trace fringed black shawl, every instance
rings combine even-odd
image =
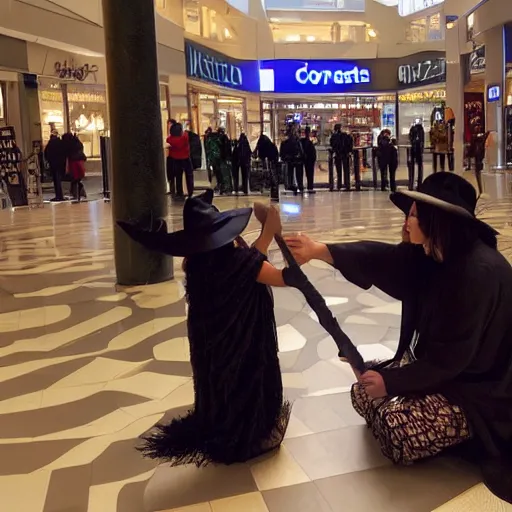
[[[186,263],[186,288],[189,307],[188,326],[195,395],[195,406],[185,417],[176,419],[167,425],[160,425],[147,437],[141,451],[147,456],[166,460],[173,465],[193,463],[199,466],[212,462],[231,464],[248,460],[280,445],[289,419],[290,405],[283,401],[283,396],[272,294],[269,288],[255,282],[265,258],[260,252],[253,248],[236,248],[231,245],[209,253],[189,258]]]

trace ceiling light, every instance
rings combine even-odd
[[[300,35],[289,35],[284,39],[288,42],[300,42]]]
[[[315,36],[307,36],[307,38],[306,38],[308,42],[313,42],[317,39],[316,38]]]
[[[369,28],[367,32],[369,37],[371,38],[375,38],[377,37],[377,33],[376,32],[373,28]]]

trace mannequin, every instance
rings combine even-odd
[[[425,134],[421,119],[417,118],[412,126],[409,133],[409,141],[411,146],[410,161],[410,188],[414,187],[415,165],[416,163],[418,167],[418,186],[420,186],[423,180],[423,158],[425,139]]]

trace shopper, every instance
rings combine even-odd
[[[296,195],[298,191],[302,194],[304,191],[304,179],[303,175],[304,171],[303,166],[304,156],[300,140],[295,133],[294,126],[290,125],[287,129],[287,134],[286,138],[281,144],[279,153],[282,161],[287,165],[287,178],[285,186],[288,190],[292,190]]]
[[[55,202],[59,202],[64,200],[64,197],[62,187],[62,181],[66,173],[66,168],[67,158],[65,144],[60,137],[58,131],[52,130],[50,138],[44,150],[44,157],[49,166],[54,185],[55,197],[50,201]]]
[[[193,170],[201,169],[202,165],[202,149],[201,140],[200,136],[191,130],[187,130],[186,132],[188,136],[189,140],[190,152],[190,156]]]
[[[393,153],[396,149],[392,146],[391,139],[391,132],[388,128],[381,131],[378,140],[377,157],[381,178],[381,190],[386,191],[389,185],[388,180],[390,164],[393,157]]]
[[[484,168],[484,162],[486,151],[486,144],[490,132],[484,133],[481,125],[477,124],[474,129],[471,139],[471,143],[470,150],[475,159],[475,174],[479,195],[482,195],[483,191],[482,172]]]
[[[173,174],[171,176],[175,181],[176,198],[180,199],[184,197],[183,184],[183,174],[185,174],[187,193],[189,197],[193,195],[194,187],[194,179],[192,166],[190,158],[190,148],[188,134],[184,133],[182,125],[179,122],[171,126],[170,135],[167,140],[169,146],[169,157],[171,158]]]
[[[310,194],[314,194],[314,176],[315,166],[317,158],[317,154],[315,146],[311,138],[311,129],[308,125],[305,129],[304,136],[301,140],[304,158],[304,162],[307,184],[307,189]]]
[[[240,235],[250,220],[252,210],[248,208],[219,212],[212,204],[212,190],[185,202],[184,213],[185,229],[174,233],[144,232],[124,223],[119,224],[130,236],[149,249],[184,258],[188,311],[188,323],[195,402],[190,412],[165,424],[160,424],[145,437],[141,450],[145,456],[166,461],[172,465],[191,464],[202,466],[212,462],[224,464],[241,463],[275,449],[281,444],[288,424],[291,407],[283,398],[272,294],[268,285],[284,286],[282,272],[266,261],[266,254],[275,234],[281,230],[278,210],[270,208],[259,237],[250,249]]]
[[[351,191],[350,158],[353,151],[353,139],[351,135],[342,131],[341,124],[335,124],[334,131],[330,139],[330,144],[333,154],[334,164],[336,168],[337,176],[337,189],[341,191],[342,185],[346,191]]]
[[[475,456],[482,464],[487,485],[497,494],[505,499],[512,500],[512,317],[509,312],[512,301],[512,267],[497,250],[496,231],[475,217],[477,198],[475,190],[466,180],[452,173],[438,173],[428,177],[418,191],[403,191],[392,195],[391,200],[407,215],[403,243],[396,245],[373,242],[340,243],[328,245],[315,242],[304,235],[288,236],[287,241],[299,263],[320,259],[334,266],[351,282],[365,289],[375,286],[395,299],[402,301],[402,317],[400,339],[397,353],[391,361],[371,365],[352,388],[352,401],[357,412],[364,417],[386,456],[396,463],[407,464],[436,455],[453,446],[468,456]]]
[[[240,192],[239,186],[240,176],[240,172],[242,179],[242,191],[246,196],[249,192],[249,180],[251,164],[251,150],[249,142],[246,135],[242,133],[238,141],[234,141],[232,161],[233,187],[236,194]]]
[[[392,138],[391,141],[390,157],[389,164],[389,168],[390,188],[392,192],[397,192],[396,179],[396,173],[398,168],[399,158],[399,152],[397,140],[396,138]]]
[[[85,176],[85,163],[87,159],[84,150],[83,144],[76,134],[70,133],[63,134],[62,141],[63,141],[67,159],[67,166],[66,173],[71,177],[71,183],[70,192],[73,199],[78,202],[83,198],[87,198],[85,188],[82,182]]]

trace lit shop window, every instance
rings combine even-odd
[[[431,41],[444,39],[444,31],[441,22],[441,16],[439,12],[430,16],[420,18],[410,22],[406,32],[406,40],[413,43]]]
[[[205,6],[200,6],[198,0],[185,0],[184,15],[184,21],[185,31],[192,34],[208,39],[215,40],[220,42],[233,39],[235,33],[231,26],[224,17],[214,10]]]
[[[266,10],[304,10],[315,11],[320,10],[354,12],[365,12],[365,0],[263,0],[264,6]]]
[[[64,120],[64,96],[59,82],[49,79],[41,78],[39,82],[39,100],[40,108],[43,145],[47,143],[50,138],[51,131],[56,130],[62,135],[65,131]]]
[[[277,19],[271,18],[270,22],[274,42],[279,43],[342,43],[347,42],[362,43],[372,41],[376,41],[377,34],[374,29],[362,22],[334,23],[327,22],[309,23],[280,23]]]
[[[104,87],[80,85],[69,85],[67,97],[68,99],[70,128],[77,133],[84,146],[84,151],[87,157],[99,157],[100,153],[100,136],[104,135],[108,128],[108,119],[106,95],[106,91]]]

